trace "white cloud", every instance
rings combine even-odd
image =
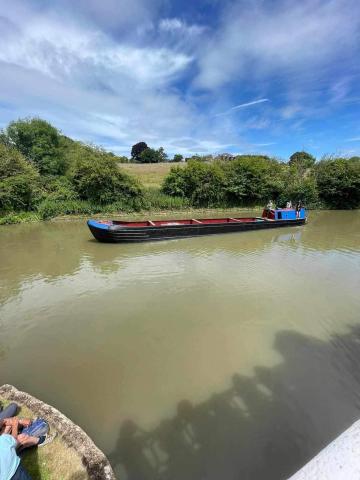
[[[211,37],[199,60],[200,71],[196,81],[197,86],[211,89],[220,87],[224,84],[255,76],[259,78],[269,74],[290,76],[294,82],[303,82],[306,78],[319,76],[319,70],[336,59],[343,60],[346,56],[351,57],[359,42],[360,6],[356,0],[332,0],[328,1],[306,0],[299,2],[284,0],[277,2],[265,2],[255,0],[250,3],[239,1],[226,10],[217,33]]]
[[[188,24],[181,19],[174,17],[176,18],[164,18],[160,20],[159,25],[159,30],[161,31],[185,35],[191,36],[196,35],[203,33],[206,29],[206,27],[202,25],[192,24]]]

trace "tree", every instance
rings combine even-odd
[[[144,142],[140,142],[138,143],[133,145],[131,151],[131,156],[134,161],[140,161],[140,156],[142,152],[148,148],[147,144]]]
[[[360,207],[360,162],[357,158],[353,159],[337,158],[324,159],[317,164],[315,171],[320,198],[329,206],[335,208],[356,208]]]
[[[172,160],[172,162],[176,162],[176,163],[184,161],[183,160],[183,156],[180,154],[175,154]]]
[[[34,167],[26,160],[20,152],[13,148],[0,143],[0,211],[4,212],[9,211],[29,210],[34,204],[38,188],[38,173]]]
[[[145,148],[147,149],[143,150],[139,157],[139,162],[144,163],[158,163],[162,161],[161,158],[159,151],[151,148]]]
[[[128,200],[142,197],[142,190],[138,181],[123,171],[117,166],[117,162],[107,155],[93,149],[84,147],[76,160],[71,173],[71,177],[76,190],[81,199],[88,200],[101,204],[107,204],[115,202],[119,200]]]
[[[315,157],[314,157],[310,154],[304,151],[299,151],[292,154],[289,160],[289,164],[291,167],[295,167],[298,171],[299,174],[302,175],[309,169],[313,167],[316,161]]]
[[[168,156],[164,150],[164,149],[165,148],[161,147],[157,150],[158,154],[159,162],[167,162],[168,160]]]
[[[57,129],[46,121],[38,118],[30,118],[28,119],[21,119],[10,123],[5,132],[9,142],[13,145],[25,156],[27,160],[33,163],[41,174],[59,175],[64,174],[67,166],[60,145],[60,140],[61,136]]]

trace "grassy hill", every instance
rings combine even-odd
[[[164,163],[159,163],[137,164],[133,163],[125,164],[120,164],[121,168],[125,170],[129,173],[137,177],[145,187],[155,187],[160,188],[164,178],[169,172],[172,166],[177,165],[184,166],[186,163],[173,163],[168,162]]]

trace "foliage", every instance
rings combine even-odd
[[[80,199],[92,201],[101,204],[111,203],[118,200],[134,198],[142,196],[142,190],[140,185],[137,180],[127,174],[123,171],[119,169],[116,162],[100,151],[88,148],[84,148],[82,153],[76,160],[71,172],[71,178]]]
[[[142,152],[148,148],[147,144],[144,142],[140,142],[133,145],[131,151],[131,155],[132,159],[136,161],[140,161],[140,156]]]
[[[117,156],[115,157],[115,155],[114,155],[110,152],[109,151],[109,155],[114,156],[116,159],[117,162],[120,163],[129,163],[129,161],[128,157],[124,156]]]
[[[188,198],[193,205],[204,206],[212,206],[220,204],[224,202],[225,196],[224,185],[225,187],[225,176],[223,171],[219,164],[209,164],[197,161],[189,161],[185,167],[176,166],[172,168],[169,174],[165,179],[162,188],[163,192],[170,195],[184,197]]]
[[[183,160],[183,155],[179,154],[175,154],[172,160],[171,161],[176,163],[184,161]]]
[[[33,212],[24,212],[20,211],[15,213],[16,212],[7,213],[4,215],[0,217],[0,225],[6,225],[22,223],[36,222],[40,220],[41,219],[37,213]]]
[[[157,150],[159,161],[160,162],[164,162],[168,161],[168,156],[165,151],[163,147],[161,147]]]
[[[159,163],[160,161],[160,157],[157,150],[150,148],[145,148],[147,149],[143,150],[139,157],[139,162],[144,163]]]
[[[0,211],[5,212],[20,210],[27,210],[31,208],[35,200],[38,189],[38,174],[36,170],[23,156],[19,151],[12,147],[8,147],[4,144],[0,144]]]
[[[307,170],[313,168],[315,164],[316,160],[312,155],[304,151],[298,151],[291,155],[289,161],[289,165],[297,169],[300,175],[304,175]]]
[[[231,204],[252,203],[260,203],[265,201],[269,198],[276,199],[283,187],[281,180],[282,170],[281,166],[275,161],[262,156],[238,156],[235,160],[222,164],[226,174],[226,194]]]
[[[40,183],[42,190],[42,197],[49,200],[60,201],[74,200],[78,199],[78,195],[75,189],[74,185],[68,177],[64,176],[44,176],[40,178]]]
[[[279,205],[285,205],[287,201],[291,200],[294,204],[300,201],[308,207],[316,206],[318,201],[318,193],[316,179],[314,175],[312,175],[305,177],[298,176],[294,176],[290,173],[287,177],[287,181],[285,183],[283,192],[278,196],[277,201]]]
[[[356,208],[360,207],[360,160],[356,157],[351,159],[339,158],[332,158],[324,159],[317,164],[315,170],[319,196],[326,204],[333,208]]]
[[[189,200],[183,197],[175,196],[168,195],[156,188],[150,188],[145,191],[143,203],[143,209],[149,210],[168,209],[179,209],[186,208],[190,206]]]
[[[56,128],[44,120],[37,118],[31,118],[27,119],[21,119],[10,123],[5,131],[8,141],[20,151],[25,157],[29,161],[33,163],[41,174],[49,174],[56,175],[65,173],[67,167],[65,159],[62,154],[60,146],[61,138],[60,134]]]
[[[168,158],[167,159],[167,155],[162,147],[161,146],[158,150],[150,148],[146,148],[146,149],[142,151],[137,160],[141,163],[159,163],[166,162]]]

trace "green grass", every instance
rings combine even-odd
[[[143,164],[137,164],[133,163],[125,164],[121,164],[120,167],[140,180],[143,185],[148,188],[153,188],[155,187],[160,188],[162,183],[164,179],[170,171],[171,167],[175,166],[182,166],[186,163],[177,163],[165,162],[167,163]]]
[[[66,446],[58,434],[54,441],[49,444],[42,447],[25,450],[21,455],[21,461],[33,480],[88,480],[88,476],[81,462],[81,458],[77,455],[75,451]],[[21,406],[19,416],[26,418],[34,418],[34,414],[27,407]],[[10,402],[0,398],[0,404],[5,407]]]

